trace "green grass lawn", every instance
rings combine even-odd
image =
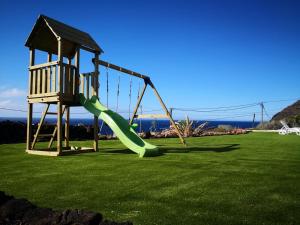
[[[164,139],[150,140],[150,142],[159,146],[164,155],[151,158],[141,158],[127,150],[119,141],[100,141],[100,152],[60,157],[48,157],[25,154],[25,144],[8,144],[0,145],[0,189],[19,198],[24,197],[41,207],[49,207],[57,209],[70,208],[78,208],[99,211],[107,218],[119,221],[129,220],[141,225],[210,224],[300,224],[300,137],[295,135],[282,136],[277,134],[252,133],[247,135],[192,138],[187,139],[188,147],[184,148],[179,144],[177,139]],[[88,142],[73,142],[72,144],[85,146],[93,144]]]

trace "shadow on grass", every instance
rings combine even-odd
[[[156,156],[160,156],[166,153],[178,153],[201,152],[219,152],[219,153],[232,151],[238,149],[239,149],[239,144],[223,144],[223,145],[203,146],[198,147],[194,146],[188,147],[190,146],[184,147],[169,147],[162,145],[158,145],[160,154]],[[102,153],[107,154],[137,154],[132,151],[128,149],[107,149]]]
[[[239,144],[224,144],[222,145],[204,146],[200,146],[198,147],[194,146],[188,147],[190,146],[185,147],[177,148],[161,146],[159,150],[163,153],[180,153],[199,152],[227,152],[239,149]]]

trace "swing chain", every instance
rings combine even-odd
[[[109,107],[108,102],[109,88],[109,76],[108,67],[106,67],[106,103],[107,109]]]

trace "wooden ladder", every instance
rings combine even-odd
[[[35,149],[34,148],[37,142],[38,138],[45,137],[50,137],[50,140],[48,145],[48,149],[51,149],[51,147],[53,143],[55,137],[57,133],[57,125],[56,123],[53,132],[49,134],[40,134],[41,128],[45,120],[47,114],[50,115],[56,115],[59,113],[57,112],[49,112],[50,103],[47,103],[46,107],[42,114],[42,116],[39,123],[38,122],[38,127],[34,136],[34,138],[32,144],[31,149]],[[62,114],[63,117],[65,110],[66,107],[63,107]]]

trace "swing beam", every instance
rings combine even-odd
[[[167,117],[170,121],[172,125],[175,129],[178,136],[180,140],[183,145],[187,145],[184,139],[180,133],[176,124],[162,99],[154,85],[151,80],[149,76],[144,75],[125,68],[116,65],[99,59],[94,57],[93,62],[95,64],[105,66],[106,68],[110,68],[121,72],[126,74],[140,78],[144,80],[144,84],[143,88],[136,105],[132,116],[130,120],[130,124],[132,124],[134,119],[134,118],[138,117],[137,112],[144,94],[146,89],[148,85],[153,89],[155,95],[159,101],[161,106],[165,112],[165,117]]]

